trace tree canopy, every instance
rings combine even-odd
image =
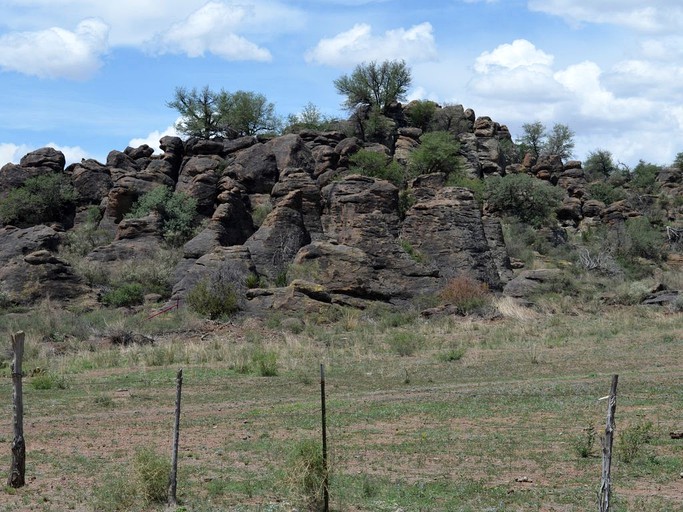
[[[190,90],[183,87],[176,88],[173,99],[167,103],[168,107],[177,110],[181,117],[175,126],[179,132],[188,136],[194,136],[208,139],[218,135],[225,136],[230,135],[235,136],[254,135],[259,133],[276,131],[281,123],[275,112],[275,106],[262,94],[249,91],[242,91],[230,92],[223,90],[216,92],[206,86],[200,90],[194,88]]]
[[[343,75],[335,80],[334,84],[338,93],[346,97],[343,104],[349,111],[354,111],[363,106],[368,106],[384,114],[392,102],[405,100],[406,93],[412,82],[411,72],[404,60],[399,61],[385,61],[379,64],[374,61],[357,65],[350,75]]]
[[[613,160],[611,152],[603,149],[597,149],[589,153],[584,163],[584,170],[588,176],[594,178],[599,177],[605,179],[618,169]]]
[[[564,160],[572,157],[574,148],[574,132],[566,125],[560,123],[556,123],[549,133],[543,123],[536,121],[536,122],[523,124],[523,135],[517,139],[517,143],[521,145],[523,149],[531,153],[536,158],[547,155],[555,155],[559,156]]]

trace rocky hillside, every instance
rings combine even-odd
[[[412,201],[406,206],[400,189],[388,181],[351,173],[349,158],[363,148],[404,164],[421,143],[422,129],[408,126],[403,113],[408,107],[398,106],[393,130],[386,141],[369,143],[340,131],[316,132],[308,131],[271,138],[247,137],[227,140],[161,138],[162,155],[158,156],[147,146],[110,152],[105,164],[90,159],[66,167],[63,153],[47,147],[27,154],[18,165],[8,164],[0,169],[0,196],[4,197],[36,176],[61,174],[78,194],[46,224],[21,223],[0,228],[0,293],[5,303],[29,304],[46,297],[96,306],[112,286],[92,273],[135,273],[137,268],[163,266],[168,244],[163,234],[163,217],[157,212],[138,218],[126,217],[143,194],[162,186],[194,198],[202,222],[192,238],[175,251],[167,289],[145,288],[146,301],[184,300],[198,284],[228,282],[237,291],[240,308],[255,312],[270,309],[311,312],[341,305],[365,308],[371,300],[398,305],[419,297],[436,295],[452,277],[467,275],[494,290],[524,296],[527,282],[542,280],[544,274],[510,258],[498,213],[467,188],[448,186],[445,174],[420,175],[406,186]],[[576,234],[598,225],[617,227],[638,216],[660,196],[642,197],[641,208],[628,198],[607,204],[591,196],[588,180],[579,161],[562,162],[558,157],[510,159],[509,147],[514,145],[506,127],[461,107],[450,107],[454,116],[449,130],[458,137],[465,175],[478,180],[513,174],[529,174],[562,190],[564,198],[556,211],[557,222],[553,233]],[[659,173],[660,194],[671,200],[658,203],[664,223],[676,233],[681,224],[680,198],[683,194],[683,178],[680,169],[671,168]],[[89,244],[77,251],[73,247],[86,237]],[[673,249],[671,263],[679,258]]]

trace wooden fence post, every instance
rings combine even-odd
[[[176,381],[175,419],[174,428],[174,433],[172,453],[172,464],[169,479],[168,502],[170,506],[177,506],[177,468],[179,441],[180,414],[181,412],[181,396],[183,376],[183,370],[181,369],[177,372]]]
[[[13,385],[13,418],[14,438],[11,446],[12,458],[10,472],[8,479],[8,486],[15,488],[21,487],[25,485],[25,442],[23,428],[23,401],[22,378],[22,363],[24,348],[24,340],[25,336],[22,330],[12,336],[12,346],[14,354],[13,360],[11,368]]]
[[[609,397],[608,404],[607,418],[605,432],[605,436],[601,437],[602,451],[602,474],[601,483],[599,491],[599,512],[609,512],[611,492],[611,472],[612,450],[615,427],[615,416],[617,391],[618,375],[613,375]]]
[[[324,512],[329,512],[329,480],[328,465],[327,442],[326,410],[325,381],[324,364],[320,363],[321,402],[322,420],[322,448],[323,470],[323,488]]]

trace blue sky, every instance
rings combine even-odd
[[[599,148],[611,151],[617,160],[632,166],[640,159],[668,165],[683,148],[683,35],[683,4],[678,0],[290,0],[1,0],[0,7],[0,164],[19,160],[26,152],[48,145],[62,149],[70,162],[92,157],[104,162],[108,151],[145,143],[156,145],[161,134],[172,133],[177,114],[166,106],[177,86],[256,91],[265,94],[283,117],[311,102],[327,115],[344,116],[332,81],[365,60],[405,59],[413,71],[413,85],[408,99],[431,99],[442,103],[459,103],[508,126],[516,138],[524,122],[564,123],[576,132],[576,158],[584,159],[589,151]]]

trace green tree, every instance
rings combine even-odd
[[[596,178],[599,177],[605,179],[617,170],[617,167],[613,160],[611,152],[600,149],[596,149],[588,154],[587,158],[584,164],[584,169],[587,175],[592,178]]]
[[[442,172],[448,175],[457,173],[461,169],[460,156],[460,146],[458,142],[451,133],[443,131],[424,133],[420,140],[420,146],[413,151],[410,155],[408,170],[411,177],[438,172]]]
[[[572,157],[575,144],[573,139],[574,133],[568,126],[560,123],[556,123],[548,135],[543,148],[543,154],[548,155],[558,155],[562,160],[566,160]]]
[[[287,118],[287,124],[283,131],[286,133],[296,133],[302,130],[326,130],[330,124],[335,122],[336,120],[323,114],[315,104],[309,101],[303,108],[300,114],[290,114]]]
[[[673,163],[673,166],[683,170],[683,152],[679,152],[676,156]]]
[[[517,143],[520,145],[523,152],[531,152],[535,159],[545,155],[555,155],[559,156],[564,160],[571,158],[575,144],[573,139],[574,133],[568,126],[557,122],[549,133],[544,124],[537,120],[536,122],[523,124],[523,135],[517,139]]]
[[[280,127],[281,122],[275,112],[275,107],[272,102],[268,102],[266,97],[262,94],[249,91],[239,91],[233,93],[221,91],[218,96],[218,106],[220,126],[233,130],[240,136],[255,135],[259,133],[276,133]]]
[[[655,164],[645,162],[641,159],[639,162],[634,168],[631,174],[630,187],[638,192],[648,194],[656,192],[659,188],[656,179],[657,175],[661,171],[661,167]]]
[[[0,222],[5,225],[10,224],[20,227],[26,227],[48,222],[64,222],[73,213],[78,195],[67,176],[56,173],[50,173],[27,179],[22,186],[10,191],[5,198],[0,200]]]
[[[411,72],[404,60],[399,61],[385,61],[379,64],[375,61],[359,64],[350,75],[344,75],[334,80],[334,85],[338,93],[346,97],[343,105],[350,111],[354,112],[365,106],[385,114],[389,106],[396,101],[403,101],[412,81]]]
[[[227,135],[238,136],[277,131],[281,123],[275,112],[275,107],[273,103],[269,102],[263,94],[247,91],[228,92],[224,90],[216,92],[206,86],[200,90],[194,88],[190,90],[182,87],[176,88],[173,100],[167,103],[168,107],[177,110],[182,118],[176,124],[176,129],[183,134],[208,139],[215,136]]]
[[[544,125],[539,121],[532,123],[526,123],[522,125],[523,135],[517,139],[517,144],[522,145],[527,151],[531,152],[534,158],[538,158],[541,154],[543,148],[546,135],[546,130]]]
[[[194,88],[190,90],[183,87],[176,87],[173,100],[167,102],[168,107],[177,110],[181,118],[176,124],[176,129],[183,134],[207,139],[222,133],[220,114],[218,107],[219,95],[206,86],[200,90]]]
[[[495,176],[486,180],[486,189],[485,196],[490,205],[495,209],[515,217],[522,221],[537,227],[547,224],[554,218],[555,211],[559,206],[564,196],[564,191],[543,181],[526,174],[511,174],[504,177]]]

